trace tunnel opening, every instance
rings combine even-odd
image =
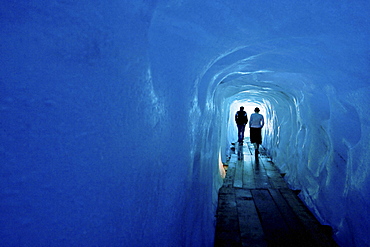
[[[271,157],[282,162],[282,169],[289,167],[284,160],[290,160],[297,156],[296,149],[305,146],[308,126],[302,121],[301,108],[305,108],[304,111],[309,111],[308,106],[301,103],[307,99],[303,92],[304,89],[310,88],[312,78],[306,74],[305,69],[312,67],[311,62],[302,60],[297,56],[286,52],[288,48],[295,52],[301,45],[299,38],[291,40],[280,40],[275,46],[270,46],[271,41],[242,47],[238,47],[222,54],[218,58],[211,62],[198,83],[198,95],[201,111],[204,99],[205,112],[214,110],[221,120],[220,155],[223,163],[226,159],[226,152],[236,133],[236,127],[233,121],[233,116],[238,108],[237,104],[244,104],[252,107],[259,106],[265,117],[266,122],[263,132],[263,144],[268,150]],[[254,109],[247,109],[248,116],[252,113]],[[208,97],[200,97],[201,93]]]
[[[234,115],[241,105],[243,105],[249,117],[254,112],[254,108],[258,106],[265,118],[265,125],[262,133],[263,137],[263,141],[262,145],[268,150],[268,155],[274,158],[289,159],[289,156],[294,156],[296,142],[292,142],[298,135],[305,136],[302,132],[303,129],[299,120],[299,98],[288,91],[269,82],[260,81],[252,83],[248,82],[249,78],[240,78],[226,83],[221,83],[216,90],[216,101],[221,102],[220,111],[222,121],[221,128],[221,153],[222,161],[225,162],[227,158],[227,153],[231,143],[235,142],[237,133],[234,119]],[[249,136],[249,128],[246,127],[245,136]],[[256,83],[262,84],[256,87]],[[239,86],[242,90],[238,91]],[[280,151],[283,147],[283,152]]]

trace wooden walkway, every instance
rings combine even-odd
[[[227,174],[223,186],[219,191],[219,198],[217,214],[217,221],[215,239],[215,246],[219,247],[224,246],[275,246],[282,247],[286,246],[299,247],[304,247],[337,246],[331,237],[331,231],[330,227],[321,225],[313,215],[305,206],[297,195],[300,191],[293,191],[289,189],[282,175],[274,165],[262,152],[257,158],[254,154],[253,145],[245,142],[244,146],[236,146],[235,154],[232,155],[228,165]]]

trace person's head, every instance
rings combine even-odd
[[[259,111],[261,110],[257,107],[253,110],[257,113],[261,112]]]
[[[243,111],[244,109],[244,107],[242,105],[240,108],[240,111]]]

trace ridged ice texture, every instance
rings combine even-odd
[[[10,1],[0,4],[0,165],[0,239],[3,246],[213,246],[214,217],[218,189],[221,184],[219,163],[226,160],[228,148],[235,135],[232,117],[239,103],[247,104],[249,113],[258,104],[266,118],[264,142],[275,164],[279,166],[292,188],[302,190],[301,197],[321,221],[333,227],[336,241],[342,246],[365,246],[369,243],[370,175],[369,66],[369,2],[364,0],[352,1],[283,0],[279,1],[247,1],[243,0],[133,1],[114,0],[109,2],[60,0]]]

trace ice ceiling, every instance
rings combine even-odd
[[[97,2],[61,0],[39,1],[5,1],[0,7],[0,112],[1,116],[0,171],[0,238],[5,246],[212,246],[218,189],[222,182],[219,165],[225,158],[231,141],[236,141],[232,117],[239,104],[245,104],[250,109],[259,105],[267,121],[264,131],[264,145],[292,188],[302,190],[301,197],[322,223],[333,227],[335,240],[342,246],[365,246],[369,244],[370,176],[369,66],[369,0],[295,1],[291,0],[271,1],[235,0],[229,1],[193,0],[123,1]]]

